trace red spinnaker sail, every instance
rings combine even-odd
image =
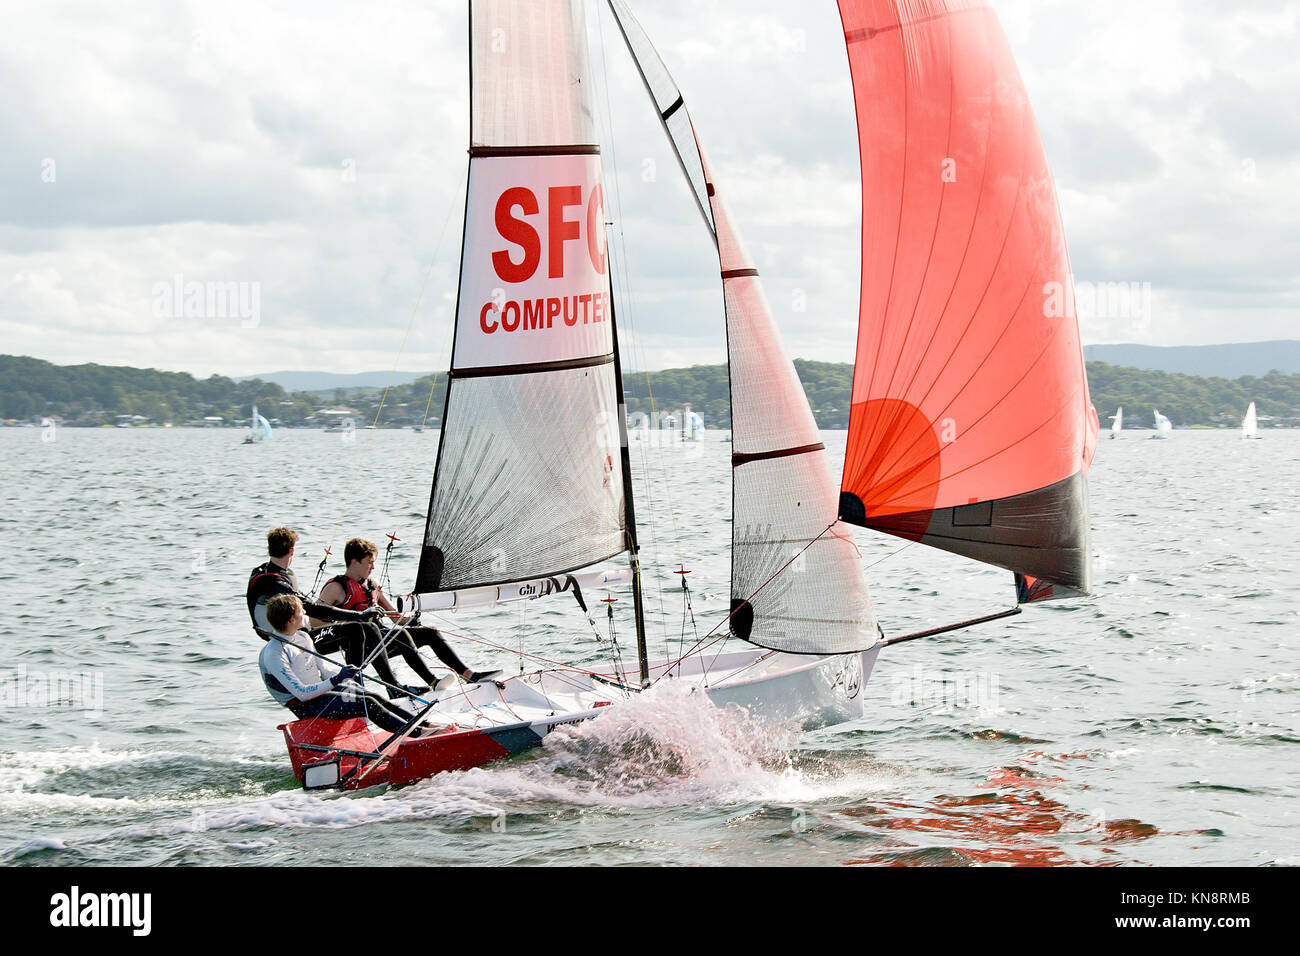
[[[844,520],[915,540],[1077,591],[1088,587],[1088,516],[1086,475],[1096,445],[1097,419],[1089,396],[1075,311],[1072,278],[1054,185],[1027,95],[1000,25],[987,3],[956,0],[839,0],[854,88],[862,170],[862,266],[859,334],[840,512]]]

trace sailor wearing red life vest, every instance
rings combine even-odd
[[[359,612],[376,607],[388,612],[390,617],[397,617],[397,610],[384,593],[382,587],[370,580],[377,558],[377,546],[364,539],[354,537],[345,544],[344,555],[347,571],[329,580],[320,592],[319,599],[322,604]],[[418,647],[429,647],[442,662],[468,683],[495,679],[501,671],[476,672],[466,666],[449,646],[436,628],[424,626],[409,626],[393,643],[404,642],[412,652]],[[416,652],[401,655],[421,678],[434,686],[438,681]]]

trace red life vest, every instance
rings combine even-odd
[[[331,583],[338,583],[344,590],[345,600],[336,606],[348,610],[363,611],[374,605],[374,587],[368,579],[364,584],[356,581],[345,574],[331,578]]]

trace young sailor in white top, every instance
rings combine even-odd
[[[296,595],[273,596],[266,604],[266,617],[274,630],[259,656],[259,669],[270,695],[301,719],[317,717],[340,720],[363,716],[387,732],[403,731],[411,717],[380,696],[366,692],[356,680],[359,672],[355,667],[339,667],[313,654],[316,649],[306,626],[306,616],[301,602]]]

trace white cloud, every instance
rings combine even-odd
[[[444,366],[458,249],[467,128],[464,6],[316,4],[296,11],[245,2],[214,5],[154,3],[127,8],[27,6],[0,37],[0,284],[0,330],[7,350],[63,362],[92,361],[236,374],[294,366],[340,372],[391,367],[446,222],[438,260],[401,361],[403,369]],[[1152,283],[1153,320],[1144,328],[1084,323],[1086,341],[1123,338],[1178,344],[1295,336],[1300,155],[1298,11],[1281,1],[1241,5],[1003,0],[996,3],[1024,75],[1055,173],[1078,279]],[[851,86],[834,4],[663,0],[636,10],[683,91],[794,356],[841,361],[852,346],[858,291],[858,169]],[[596,58],[597,84],[610,83],[616,140],[605,161],[621,195],[627,270],[637,293],[638,363],[651,367],[719,361],[723,350],[716,260],[614,28],[606,21],[607,58]],[[201,282],[258,282],[263,315],[257,328],[156,319],[149,290],[176,274]],[[646,159],[656,163],[657,181],[643,182]]]

